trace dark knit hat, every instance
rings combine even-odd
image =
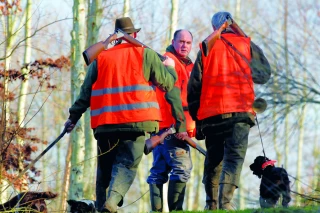
[[[218,12],[214,14],[212,18],[212,22],[211,20],[212,25],[215,29],[219,29],[223,24],[224,23],[226,22],[228,17],[232,18],[231,14],[228,12]]]
[[[115,30],[118,29],[120,29],[125,32],[129,34],[135,32],[139,32],[141,28],[134,28],[134,26],[130,18],[128,17],[122,17],[124,18],[120,18],[116,19],[115,24]]]

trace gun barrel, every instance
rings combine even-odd
[[[126,33],[120,29],[115,30],[123,34],[123,39],[130,43],[135,44],[133,45],[144,47],[152,50],[157,54],[161,61],[163,61],[167,58],[166,57],[159,53],[155,51],[151,48],[134,38]]]
[[[205,156],[206,156],[206,151],[198,144],[189,137],[187,136],[182,139],[185,140],[189,145],[197,150]]]
[[[201,146],[197,145],[196,148],[197,150],[205,156],[206,156],[206,152]]]

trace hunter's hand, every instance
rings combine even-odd
[[[179,132],[181,133],[177,133],[176,132],[175,137],[180,140],[184,140],[185,137],[188,137],[188,133],[186,132]]]
[[[68,119],[65,123],[64,125],[67,129],[67,133],[70,133],[73,129],[75,127],[75,123],[74,125],[70,119]]]
[[[166,57],[166,58],[163,62],[164,65],[166,66],[170,66],[175,67],[175,63],[173,59],[167,56]]]
[[[109,44],[110,43],[115,40],[117,39],[117,35],[118,34],[114,33],[110,35],[106,40],[102,42],[104,46],[105,49],[107,49]]]

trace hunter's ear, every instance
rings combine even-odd
[[[134,32],[133,34],[133,38],[136,38],[137,36],[137,32]]]

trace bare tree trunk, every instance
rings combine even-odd
[[[302,194],[301,179],[301,172],[303,165],[302,166],[303,159],[304,135],[305,125],[304,125],[307,112],[307,107],[305,103],[304,105],[302,105],[299,123],[298,127],[300,131],[298,143],[297,163],[297,168],[296,177],[298,181],[296,181],[296,186],[297,192]],[[297,195],[296,200],[296,205],[299,206],[301,205],[301,197]],[[302,73],[304,81],[307,82],[307,74],[308,73],[304,72]],[[302,92],[304,97],[307,97],[307,91],[305,87]],[[304,58],[307,58],[306,48],[303,51]],[[304,18],[304,30],[308,30],[306,28],[306,18]],[[304,41],[308,41],[308,37],[305,33],[304,37]],[[304,66],[305,67],[307,67],[307,59],[305,59]]]
[[[131,15],[129,13],[130,9],[130,0],[124,0],[123,15],[123,17],[127,17]]]
[[[26,95],[28,91],[29,78],[28,71],[29,73],[28,65],[27,67],[22,69],[22,75],[24,76],[24,80],[22,80],[20,88],[20,91],[18,103],[18,114],[17,118],[20,126],[21,127],[25,126],[24,125],[23,119],[24,121],[26,115],[25,111],[26,101]],[[26,37],[25,43],[24,64],[30,63],[31,57],[31,37],[30,39],[31,33],[31,8],[32,2],[31,0],[27,0],[26,7],[26,11],[25,32],[25,39]],[[23,162],[24,156],[23,152],[19,152],[19,172],[23,171],[24,167],[23,166]],[[21,192],[22,191],[28,191],[27,179],[23,177],[22,182],[23,180]],[[22,146],[24,141],[19,138],[17,138],[17,142]]]
[[[42,139],[47,140],[48,136],[47,135],[47,130],[48,132],[47,125],[48,122],[47,117],[48,119],[47,115],[48,113],[47,106],[44,105],[42,109],[41,116],[42,114],[42,125],[41,129]],[[46,176],[47,178],[47,159],[45,158],[41,158],[42,169],[41,173],[42,179],[45,180]],[[48,189],[47,188],[46,180],[45,182],[44,180],[42,184],[42,189],[44,190]],[[44,92],[41,96],[43,97],[43,101],[47,100],[46,99],[46,95]],[[42,144],[42,150],[45,150],[46,146],[45,144]]]
[[[236,0],[235,15],[235,20],[239,20],[241,17],[241,0]]]
[[[289,64],[288,55],[289,55],[288,50],[288,28],[287,30],[288,24],[287,25],[288,19],[288,0],[284,0],[284,23],[283,27],[284,35],[284,40],[285,60],[285,65],[286,75],[289,76],[290,74],[289,68]],[[284,167],[287,168],[288,168],[289,147],[289,116],[290,106],[287,102],[285,110],[285,133],[284,131],[285,137],[285,155]],[[289,80],[287,80],[286,85],[286,99],[288,102],[288,96],[289,84],[290,84]]]
[[[13,37],[12,33],[13,25],[12,16],[14,15],[8,14],[7,16],[3,16],[1,17],[3,22],[4,29],[5,45],[5,51],[4,68],[4,72],[7,72],[10,68],[10,64],[11,56],[9,56],[12,48]],[[2,126],[1,126],[4,131],[2,133],[1,138],[2,136],[1,140],[4,144],[5,140],[5,133],[8,121],[10,117],[10,108],[9,97],[8,99],[9,94],[8,87],[9,79],[6,75],[3,78],[3,95],[4,95],[2,99],[3,100],[1,112],[2,112]],[[3,202],[7,198],[9,194],[9,190],[7,189],[3,191],[7,184],[8,184],[7,180],[4,179],[4,181],[0,181],[0,187],[1,191],[0,196],[0,202],[4,203]]]
[[[304,139],[304,124],[306,113],[306,105],[303,105],[301,111],[301,113],[299,123],[300,135],[299,133],[298,147],[297,160],[297,164],[296,179],[297,177],[296,186],[297,192],[300,193],[302,192],[301,183],[301,171],[303,159],[302,159]],[[301,198],[300,196],[297,196],[295,205],[300,206]]]
[[[68,191],[70,183],[70,179],[71,161],[72,149],[71,138],[70,138],[67,152],[66,157],[65,165],[65,169],[63,179],[63,184],[61,189],[61,193],[60,200],[61,198],[60,207],[60,211],[65,211],[67,207],[66,204],[67,206],[66,200],[68,196]]]
[[[93,136],[90,121],[91,119],[89,110],[84,114],[85,120],[85,156],[86,160],[84,164],[84,171],[86,171],[84,174],[84,198],[89,199],[95,200],[95,185],[96,173],[96,160],[95,156],[97,155],[96,150],[97,152],[97,144]],[[99,30],[101,25],[102,13],[102,0],[92,0],[88,6],[87,32],[87,36],[86,47],[90,46],[98,41]]]
[[[279,131],[278,133],[278,129],[277,118],[278,120],[277,113],[277,107],[274,107],[270,110],[272,111],[273,129],[272,139],[274,146],[274,150],[276,155],[276,159],[277,159],[279,164],[283,164],[282,159],[283,154],[282,153],[278,146],[278,142],[277,142]],[[277,97],[276,96],[277,92],[279,89],[278,77],[277,75],[273,75],[274,80],[274,84],[272,86],[272,94],[274,101]],[[272,63],[271,66],[272,66],[272,70],[278,70],[277,63]],[[279,28],[282,28],[282,25],[283,23],[279,21],[278,24],[279,24]],[[277,51],[277,55],[279,55],[282,53],[278,52]],[[281,8],[278,8],[278,9],[280,13]],[[278,41],[279,43],[282,41]],[[281,57],[279,56],[278,56],[279,58]]]
[[[169,30],[169,34],[167,38],[167,41],[165,47],[169,45],[170,42],[173,37],[174,32],[177,30],[178,20],[179,4],[179,0],[171,0],[171,12],[170,17]]]
[[[82,52],[85,48],[85,24],[86,26],[85,17],[86,15],[85,0],[74,0],[73,9],[73,29],[71,33],[71,95],[72,103],[74,103],[80,91],[80,88],[83,82],[85,75],[84,63],[82,57]],[[71,158],[71,171],[70,176],[69,199],[80,199],[84,198],[83,195],[84,181],[83,179],[84,171],[85,149],[84,116],[79,120],[71,135],[72,150],[73,150]]]
[[[320,197],[320,147],[319,142],[318,135],[317,133],[315,139],[314,137],[313,154],[315,161],[313,169],[313,173],[315,178],[313,178],[312,188],[315,189],[315,196]],[[315,130],[319,130],[319,114],[317,113],[315,113],[315,126],[318,128]],[[314,205],[316,205],[319,203],[314,202]]]
[[[28,91],[29,79],[29,74],[28,76],[29,70],[29,66],[26,66],[26,67],[22,69],[22,75],[24,76],[24,80],[22,82],[20,87],[20,91],[18,103],[18,122],[20,126],[21,126],[25,125],[23,121],[25,117],[26,95]],[[25,33],[25,47],[24,60],[24,64],[26,64],[30,63],[31,59],[31,26],[32,22],[31,15],[31,8],[32,2],[31,0],[27,0],[26,8],[26,12]]]

